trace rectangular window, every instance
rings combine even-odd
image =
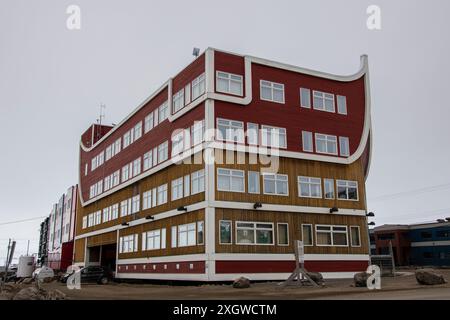
[[[104,183],[104,190],[106,191],[110,189],[111,187],[111,176],[107,176],[106,178],[105,176]]]
[[[130,167],[128,163],[127,165],[125,165],[122,169],[122,182],[127,181],[129,179],[130,175]]]
[[[153,111],[154,127],[156,127],[159,123],[159,110],[158,108]]]
[[[343,200],[353,200],[357,201],[358,199],[358,184],[356,181],[338,180],[336,181],[337,185],[337,189],[338,199]]]
[[[315,136],[316,152],[320,153],[327,154],[337,155],[337,138],[336,136],[323,134],[316,133]]]
[[[119,185],[120,181],[120,170],[117,170],[117,171],[113,173],[112,178],[112,182],[114,188],[116,186]]]
[[[260,96],[261,100],[263,100],[280,103],[284,103],[284,84],[277,83],[263,80],[260,80]]]
[[[112,206],[111,219],[113,220],[118,218],[119,206],[119,204],[117,203]]]
[[[132,198],[132,205],[131,212],[132,214],[136,213],[140,211],[140,195],[137,195]]]
[[[159,145],[158,148],[158,163],[161,163],[167,160],[168,158],[168,143],[166,140],[165,142]]]
[[[262,125],[261,134],[262,138],[261,142],[262,146],[266,146],[278,148],[286,148],[287,146],[286,135],[286,129],[284,128],[272,127],[270,126]]]
[[[120,209],[120,216],[123,217],[128,215],[129,214],[128,201],[129,200],[122,200],[120,206],[121,206]]]
[[[306,108],[311,108],[311,98],[310,89],[302,88],[300,88],[300,103],[301,107]]]
[[[186,197],[190,195],[190,175],[186,175],[185,177],[184,175],[184,197]]]
[[[132,142],[132,140],[131,135],[133,131],[132,132],[133,128],[132,130],[126,132],[123,137],[123,147],[124,149],[129,146]]]
[[[203,94],[204,94],[205,90],[205,73],[203,73],[192,81],[192,100],[194,100],[196,99]]]
[[[313,152],[313,144],[312,133],[307,131],[302,131],[302,143],[303,151],[308,152]]]
[[[172,149],[171,153],[172,157],[178,156],[184,152],[184,131],[182,131],[176,134],[177,135],[172,136]]]
[[[152,195],[151,190],[150,190],[143,193],[143,205],[142,209],[144,210],[148,209],[152,207]]]
[[[241,170],[234,170],[217,168],[217,190],[221,191],[236,192],[245,192],[245,172]]]
[[[263,194],[288,196],[288,175],[280,174],[263,174]]]
[[[189,83],[185,86],[184,90],[185,94],[185,99],[184,104],[187,105],[191,102],[191,90],[190,83]]]
[[[258,124],[252,123],[247,123],[247,143],[250,145],[258,145],[259,141],[259,131]]]
[[[153,129],[154,125],[154,121],[153,112],[152,112],[146,116],[144,120],[144,132],[146,133]]]
[[[247,245],[252,244],[269,245],[273,245],[273,223],[253,222],[244,222],[236,221],[236,244]]]
[[[360,230],[359,226],[350,226],[351,245],[353,247],[359,247],[361,246],[360,237]]]
[[[178,227],[178,247],[180,247],[191,246],[196,245],[196,223],[192,223],[188,224],[180,225]]]
[[[346,157],[350,156],[349,142],[349,138],[347,137],[339,137],[339,141],[340,155],[342,156],[346,156]]]
[[[153,188],[152,191],[152,207],[155,207],[157,204],[157,188]]]
[[[334,180],[332,179],[324,179],[325,199],[333,199],[335,198],[334,185]]]
[[[204,124],[204,120],[200,121],[196,121],[192,127],[192,145],[195,146],[199,144],[204,141],[204,131],[205,129]]]
[[[157,205],[161,205],[167,203],[167,184],[165,184],[160,186],[159,185],[157,192]]]
[[[134,141],[135,141],[141,137],[142,135],[142,123],[141,121],[135,125],[134,130]]]
[[[243,76],[234,74],[218,71],[217,70],[216,77],[216,91],[230,94],[242,96],[243,92]]]
[[[337,95],[337,105],[338,113],[341,114],[346,115],[347,113],[347,105],[346,98],[345,96]]]
[[[97,211],[95,214],[95,225],[101,224],[101,211]]]
[[[289,245],[288,224],[286,223],[279,223],[278,222],[277,227],[278,245],[285,246]]]
[[[112,155],[117,155],[121,150],[121,138],[119,138],[115,141],[114,146],[114,154]]]
[[[304,246],[312,246],[313,244],[313,236],[312,225],[310,224],[302,224],[302,239]]]
[[[111,217],[110,216],[110,207],[106,207],[108,208],[104,208],[103,211],[103,222],[107,222],[109,221]]]
[[[87,216],[84,216],[82,220],[82,227],[83,229],[87,228]]]
[[[316,240],[318,246],[348,246],[347,235],[347,226],[340,226],[320,225],[316,225]]]
[[[161,248],[161,230],[157,229],[159,230],[155,230],[146,232],[146,237],[145,250],[156,250]]]
[[[298,176],[298,183],[299,197],[316,198],[322,198],[321,178]]]
[[[233,142],[244,143],[244,123],[240,121],[236,121],[218,118],[217,121],[218,136],[217,139],[219,140]]]
[[[152,156],[152,151],[148,151],[150,152],[145,153],[143,157],[143,170],[145,171],[151,168],[152,166],[153,159]]]
[[[156,166],[158,163],[158,147],[155,147],[153,150],[153,166]]]
[[[232,242],[232,223],[233,222],[229,221],[220,220],[219,223],[220,235],[220,239],[219,243],[222,244],[231,244]]]
[[[119,253],[123,253],[136,252],[138,251],[137,240],[138,242],[138,235],[136,234],[132,235],[130,235],[122,237],[120,239]]]
[[[204,174],[204,169],[197,171],[192,173],[191,180],[192,184],[191,193],[193,195],[202,192],[204,192],[205,188],[205,183],[204,178],[205,172]]]
[[[173,248],[177,247],[177,226],[172,226],[171,229],[171,247]]]
[[[197,244],[200,245],[204,244],[204,222],[202,221],[198,221],[197,224]]]
[[[260,177],[259,172],[253,171],[249,171],[248,174],[248,192],[254,194],[259,194],[260,192]]]
[[[166,101],[158,108],[159,116],[159,123],[161,123],[168,118],[169,114],[168,102]]]
[[[183,177],[179,178],[174,180],[172,180],[171,187],[172,187],[171,192],[171,197],[172,201],[180,199],[183,197]]]
[[[335,112],[335,109],[334,94],[327,93],[319,91],[313,91],[313,108],[316,110],[331,112]]]
[[[112,151],[113,145],[110,145],[106,148],[105,153],[105,158],[107,162],[112,156]]]
[[[182,89],[173,95],[173,112],[174,114],[183,108],[184,108],[184,89]]]
[[[133,177],[134,177],[140,174],[141,172],[141,158],[139,158],[133,161],[133,168],[132,173],[133,171]]]

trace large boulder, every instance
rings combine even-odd
[[[65,294],[59,290],[55,289],[47,292],[46,296],[46,300],[62,300],[66,299],[66,294]]]
[[[39,289],[33,286],[32,287],[28,287],[20,290],[13,298],[13,300],[45,300],[45,291]]]
[[[233,288],[243,289],[244,288],[249,288],[250,286],[250,280],[244,277],[240,277],[240,278],[234,280],[233,284]]]
[[[318,272],[307,272],[307,275],[317,284],[323,284],[324,282],[324,280],[322,274]]]
[[[359,272],[354,275],[354,283],[355,287],[367,287],[367,280],[369,275],[365,272]]]
[[[419,269],[421,270],[416,270],[415,275],[417,282],[422,285],[433,285],[444,284],[447,282],[446,281],[442,275],[437,273],[433,270],[429,269]]]

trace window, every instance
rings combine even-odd
[[[348,156],[350,155],[349,144],[349,138],[347,137],[339,137],[339,141],[340,155],[343,156]]]
[[[138,139],[142,136],[142,123],[140,120],[140,122],[136,124],[133,130],[134,130],[134,138],[132,142],[137,140]]]
[[[260,192],[260,179],[259,172],[251,171],[249,171],[248,174],[248,192],[254,194],[259,194]]]
[[[299,197],[318,198],[322,198],[321,179],[319,178],[309,177],[299,176],[298,179],[298,183]]]
[[[111,216],[111,210],[110,212],[111,207],[108,207],[103,209],[103,222],[108,222],[110,220]]]
[[[347,226],[340,226],[320,225],[316,225],[316,240],[318,246],[348,246],[347,241]]]
[[[287,196],[288,194],[288,177],[287,175],[279,174],[263,174],[263,190],[264,194],[270,194]]]
[[[202,192],[204,192],[205,188],[204,175],[204,169],[197,171],[192,173],[192,177],[191,178],[192,183],[191,194],[193,195]]]
[[[286,223],[278,223],[277,226],[278,245],[286,246],[289,245],[288,226],[288,224]]]
[[[143,157],[143,170],[145,171],[151,168],[152,166],[153,159],[152,156],[152,151],[148,151],[150,152],[145,153]]]
[[[336,136],[323,134],[316,133],[315,136],[316,152],[321,153],[328,154],[337,155],[337,138]]]
[[[153,161],[153,166],[157,165],[158,163],[158,147],[154,147],[156,148],[153,148],[153,157],[152,155]]]
[[[240,75],[233,74],[219,71],[217,71],[216,78],[216,91],[226,93],[237,95],[241,95],[242,97],[243,91],[243,77]]]
[[[181,90],[174,94],[173,97],[173,113],[175,113],[182,109],[184,106],[184,89],[181,89]]]
[[[241,244],[246,245],[250,244],[273,245],[273,223],[247,222],[242,222],[236,221],[236,244]]]
[[[262,146],[266,146],[278,148],[285,148],[287,147],[286,136],[286,129],[284,128],[280,128],[263,125],[261,130],[262,140]]]
[[[134,235],[130,235],[126,236],[120,238],[119,253],[123,253],[136,252],[138,251],[138,236],[139,235],[135,234]]]
[[[307,108],[311,108],[311,100],[310,89],[302,88],[300,88],[300,103],[301,107]]]
[[[82,227],[83,229],[87,228],[87,216],[84,216],[82,220]]]
[[[310,224],[302,224],[302,239],[304,246],[312,246],[313,244],[313,236],[312,225]]]
[[[112,155],[117,155],[121,150],[121,138],[119,138],[115,141],[114,146],[114,154]]]
[[[204,131],[205,129],[204,124],[204,120],[200,121],[196,121],[192,127],[192,145],[194,146],[199,144],[204,141]]]
[[[143,193],[143,204],[142,209],[144,210],[148,209],[152,207],[152,195],[151,190],[150,190]]]
[[[166,140],[165,142],[159,145],[158,148],[158,163],[162,163],[162,162],[167,160],[168,158],[168,143]]]
[[[204,244],[204,222],[202,221],[198,221],[197,224],[197,244],[200,245]]]
[[[184,98],[185,98],[184,104],[187,105],[191,102],[191,90],[190,83],[189,83],[185,86],[184,90],[185,94]]]
[[[115,204],[112,206],[111,213],[111,219],[113,220],[118,218],[119,204]]]
[[[97,211],[95,214],[95,225],[101,224],[101,211]]]
[[[169,114],[168,102],[166,101],[158,108],[159,116],[159,123],[163,122],[164,120],[168,118]]]
[[[106,178],[105,176],[104,183],[104,190],[106,191],[110,189],[111,187],[111,182],[112,182],[111,180],[112,176],[107,176]]]
[[[192,81],[192,100],[194,100],[196,99],[205,92],[205,73],[203,73]]]
[[[240,170],[233,170],[217,168],[217,188],[219,191],[240,192],[245,192],[245,181],[244,183],[245,176],[245,172]]]
[[[284,84],[277,83],[271,82],[270,81],[260,80],[260,96],[261,100],[263,100],[275,102],[280,103],[284,103]]]
[[[172,136],[172,157],[180,155],[184,150],[184,132],[182,131],[176,134],[177,135]]]
[[[178,247],[180,247],[191,246],[196,245],[196,223],[192,223],[188,224],[180,225],[178,227]]]
[[[324,186],[325,192],[324,190],[325,195],[325,199],[333,199],[335,198],[334,189],[334,180],[332,179],[324,179]]]
[[[124,134],[123,139],[123,147],[124,149],[130,145],[133,141],[132,137],[133,131],[134,133],[133,129],[131,129]]]
[[[338,199],[343,200],[353,200],[357,201],[358,199],[358,185],[356,181],[338,180],[337,181],[337,189]]]
[[[160,249],[161,247],[161,230],[157,230],[149,231],[145,233],[144,231],[143,235],[143,250],[153,250]]]
[[[129,212],[128,210],[129,210],[128,204],[128,200],[123,200],[122,202],[121,200],[120,215],[122,217],[127,216]]]
[[[312,133],[307,131],[302,131],[302,143],[303,151],[308,152],[313,152],[313,148]]]
[[[110,145],[106,148],[105,153],[105,158],[107,162],[112,156],[112,149],[114,145]]]
[[[131,213],[133,214],[139,212],[140,208],[140,195],[137,195],[132,198],[132,202]]]
[[[424,239],[428,239],[432,238],[432,233],[428,231],[423,231],[419,234],[422,236],[420,237]]]
[[[130,169],[130,165],[129,164],[125,165],[122,169],[122,182],[126,181],[130,178],[131,174]]]
[[[144,132],[146,133],[153,129],[154,125],[154,119],[153,112],[152,112],[146,116],[144,120]]]
[[[258,124],[252,123],[247,123],[247,143],[250,145],[258,145],[259,141],[258,142],[259,134]]]
[[[139,158],[133,161],[133,168],[132,172],[133,176],[134,177],[140,174],[141,172],[141,158]]]
[[[172,226],[171,231],[171,247],[173,248],[177,247],[177,226]]]
[[[157,205],[161,205],[167,203],[167,184],[165,184],[160,186],[159,185],[157,192]]]
[[[171,193],[171,197],[172,201],[180,199],[183,197],[183,177],[173,180],[172,181],[171,185],[172,185]]]
[[[218,136],[218,140],[221,140],[233,142],[244,143],[244,126],[243,122],[224,119],[217,119]]]
[[[157,188],[153,188],[152,191],[152,207],[155,207],[157,204]]]
[[[119,182],[120,174],[120,170],[118,170],[114,172],[112,176],[112,184],[114,188],[116,186],[119,185],[120,181]]]
[[[331,112],[335,112],[334,94],[326,93],[319,91],[313,91],[313,108],[317,110]]]
[[[337,95],[337,105],[338,113],[341,114],[346,115],[347,113],[347,105],[346,98],[345,96]]]
[[[359,247],[361,246],[360,237],[360,230],[359,226],[350,226],[351,245],[353,247]]]

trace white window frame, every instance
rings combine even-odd
[[[168,158],[168,141],[166,141],[162,143],[158,146],[158,152],[157,150],[158,156],[158,164],[163,162],[167,160]]]
[[[192,195],[204,192],[205,190],[205,170],[203,169],[196,171],[191,174],[191,195]],[[194,188],[194,185],[195,187],[197,183],[198,189]],[[203,186],[203,188],[200,188],[200,186]],[[202,183],[200,182],[203,181]]]
[[[361,237],[360,226],[355,225],[351,225],[349,228],[350,243],[351,247],[361,247]],[[358,235],[359,245],[354,245],[353,240],[354,240],[352,236],[352,229],[355,228],[358,230]]]
[[[359,201],[359,192],[358,183],[357,181],[347,180],[337,179],[336,182],[336,194],[337,200],[348,201]],[[356,192],[357,198],[355,199],[349,199],[349,194],[348,189],[351,188],[355,188],[356,186]],[[346,198],[340,198],[339,195],[339,187],[345,187],[346,189]],[[355,184],[357,185],[355,186],[351,186],[350,183]]]
[[[223,168],[217,168],[217,191],[232,192],[245,193],[245,171],[243,170],[239,170]],[[241,190],[233,190],[233,178],[242,179],[242,185],[243,189]],[[220,178],[224,178],[228,179],[229,186],[230,186],[229,190],[223,188],[219,188],[219,180]]]
[[[159,123],[161,123],[169,117],[169,108],[168,103],[166,100],[162,105],[158,107],[158,119]]]
[[[317,90],[313,90],[312,101],[314,111],[315,110],[333,113],[337,112],[336,111],[335,95],[331,93],[319,91]],[[333,110],[330,110],[326,109],[326,101],[332,101],[333,105]],[[322,106],[317,106],[315,102],[316,98],[321,100]]]
[[[157,192],[157,206],[162,205],[167,203],[168,194],[167,196],[168,190],[168,185],[167,183],[159,186],[158,185]]]
[[[274,223],[272,222],[265,222],[243,221],[235,221],[235,244],[238,245],[251,245],[255,246],[259,245],[266,246],[271,246],[275,245],[275,236]],[[238,239],[237,235],[238,231],[243,229],[252,230],[254,235],[253,243],[238,243]],[[272,232],[272,243],[256,243],[257,236],[256,233],[257,230],[271,230]],[[265,228],[257,228],[257,224],[265,224],[269,225],[269,223],[272,227],[271,229]],[[247,227],[238,227],[238,223],[253,224],[253,228]]]
[[[316,224],[315,227],[316,242],[316,246],[321,247],[348,247],[349,245],[348,232],[348,227],[345,225],[334,225]],[[319,244],[317,240],[318,239],[317,235],[318,231],[318,227],[330,227],[331,239],[331,245],[327,244]],[[346,234],[346,245],[338,245],[334,244],[334,240],[333,233],[344,233],[343,231],[335,231],[334,228],[335,228],[337,227],[341,228],[341,227],[346,229],[345,234]],[[322,233],[329,232],[322,230],[320,232]]]
[[[347,101],[346,96],[340,95],[336,95],[337,113],[343,115],[347,115]]]
[[[264,173],[262,174],[263,178],[263,194],[267,195],[280,196],[284,196],[288,197],[289,195],[289,178],[287,174],[274,174]],[[266,190],[266,186],[265,181],[267,180],[272,181],[274,182],[275,192],[273,193],[268,193]],[[287,188],[286,187],[287,193],[288,194],[283,194],[278,192],[278,189],[277,182],[286,182]],[[279,177],[286,177],[286,180],[280,180]]]
[[[146,133],[150,131],[154,128],[154,116],[153,112],[150,112],[144,119],[144,133]]]
[[[220,141],[230,142],[235,143],[244,143],[245,141],[244,126],[244,122],[240,121],[220,118],[217,118],[216,122],[217,130],[216,139]],[[220,128],[225,129],[225,135],[224,137]]]
[[[248,122],[247,125],[247,130],[246,134],[247,138],[247,144],[257,146],[259,143],[259,125],[255,123],[252,123]]]
[[[184,102],[185,106],[189,105],[191,102],[191,86],[189,82],[186,86],[185,84],[184,90],[185,94],[184,95]]]
[[[301,224],[302,241],[304,246],[308,246],[310,247],[314,246],[314,231],[313,224],[305,223],[307,224]],[[311,234],[311,244],[306,244],[305,241],[305,237],[303,229],[304,226],[309,226]]]
[[[233,243],[233,225],[232,220],[219,220],[219,244],[222,245],[232,245]],[[222,240],[221,236],[220,229],[222,222],[228,223],[230,227],[230,242],[222,242]]]
[[[151,189],[147,191],[146,190],[143,194],[142,205],[142,210],[146,210],[152,208],[152,191]]]
[[[153,167],[153,153],[151,149],[150,151],[146,152],[143,156],[143,171],[147,171],[149,169]]]
[[[311,109],[311,104],[312,106],[311,99],[311,90],[308,88],[300,88],[300,106],[303,108]],[[308,99],[307,104],[304,104],[305,101],[303,101],[303,93],[307,94]]]
[[[338,145],[337,136],[333,135],[329,135],[320,133],[315,133],[315,142],[316,152],[321,154],[338,155]],[[325,151],[321,150],[318,149],[319,144],[317,140],[324,141],[326,149]],[[328,143],[335,143],[335,152],[330,152],[328,147]]]
[[[277,127],[265,125],[261,125],[261,145],[267,147],[283,149],[287,149],[287,132],[286,128]],[[275,138],[278,137],[278,143],[279,145],[274,146]],[[283,141],[283,145],[280,144],[280,137],[284,137]],[[268,140],[268,133],[270,137],[270,143],[266,140]]]
[[[260,172],[256,171],[248,171],[247,176],[248,189],[248,193],[253,194],[260,194],[261,190],[260,185]],[[252,180],[251,181],[251,176],[254,176],[252,177],[257,178],[257,180],[253,180],[257,182],[255,189],[257,189],[257,191],[251,191],[250,185]]]
[[[181,177],[171,181],[171,200],[173,201],[177,200],[182,199],[184,195],[183,192],[184,183],[184,179],[185,178]]]
[[[324,186],[324,190],[323,195],[324,199],[328,199],[328,200],[336,198],[335,185],[334,179],[324,178],[323,180]],[[333,196],[331,197],[327,197],[327,185],[330,186],[331,186],[332,190],[331,189]]]
[[[203,73],[200,75],[192,81],[192,101],[196,100],[199,97],[205,93],[205,73]]]
[[[260,99],[264,101],[267,101],[281,104],[285,104],[285,88],[284,84],[261,79],[260,82]],[[274,91],[277,91],[275,90],[283,92],[282,93],[282,101],[278,101],[274,99]],[[263,88],[270,90],[271,96],[270,98],[264,98],[262,94],[263,90]],[[276,87],[281,86],[281,89]]]
[[[171,141],[172,145],[171,152],[171,156],[173,157],[181,155],[185,150],[185,144],[184,133],[184,129],[173,136],[172,135]]]
[[[350,149],[349,138],[347,137],[340,136],[339,139],[339,148],[340,156],[347,157],[351,156],[350,155]],[[344,149],[344,153],[343,151]]]
[[[140,121],[134,126],[133,131],[133,142],[137,140],[141,137],[142,137],[142,121]]]
[[[323,196],[322,183],[322,179],[319,177],[299,176],[297,177],[298,191],[298,197],[303,198],[312,198],[321,199]],[[301,184],[308,184],[309,196],[302,195],[301,192]],[[313,196],[312,193],[312,185],[319,186],[320,195],[318,196]],[[307,182],[303,181],[301,181],[301,179],[305,179],[309,180]],[[315,179],[313,180],[319,180],[318,182],[314,182],[311,180]]]
[[[174,114],[181,110],[185,107],[184,100],[184,88],[183,88],[177,92],[173,95],[172,106],[173,114]]]
[[[216,71],[216,92],[220,92],[224,93],[238,96],[242,96],[243,94],[243,77],[244,76],[235,74],[222,71]],[[239,86],[239,91],[232,90],[232,83],[240,85]],[[223,89],[219,88],[219,82],[221,82],[225,83],[227,88]]]
[[[309,131],[302,131],[302,150],[305,152],[314,152],[313,134]],[[310,148],[308,148],[307,144],[310,144]]]
[[[131,207],[131,214],[135,214],[139,212],[140,212],[140,195],[136,195],[131,198],[132,202]]]
[[[277,223],[277,245],[280,246],[288,246],[290,245],[289,232],[289,223],[285,222],[280,222],[282,223]],[[280,244],[279,227],[281,225],[286,225],[287,239],[287,244]]]
[[[196,222],[191,222],[193,223],[181,224],[183,225],[178,225],[177,230],[177,246],[180,247],[186,247],[193,246],[197,245],[197,227]],[[181,234],[184,234],[182,233],[186,233],[186,243],[182,243],[180,240],[181,240]],[[191,240],[193,241],[191,243],[190,240]],[[193,239],[192,239],[192,235],[193,235]]]
[[[144,248],[142,249],[146,251],[157,250],[161,249],[161,244],[162,240],[161,233],[161,229],[156,229],[154,230],[148,231],[144,233],[145,235],[145,250]],[[149,246],[150,242],[149,239],[151,239],[152,245],[152,247]]]

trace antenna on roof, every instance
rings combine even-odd
[[[192,55],[196,57],[197,58],[199,56],[200,50],[199,48],[195,47],[193,49]]]
[[[105,117],[105,113],[104,110],[106,109],[106,105],[102,103],[101,102],[99,107],[100,109],[98,121],[99,125],[103,124],[102,123],[102,121]]]

